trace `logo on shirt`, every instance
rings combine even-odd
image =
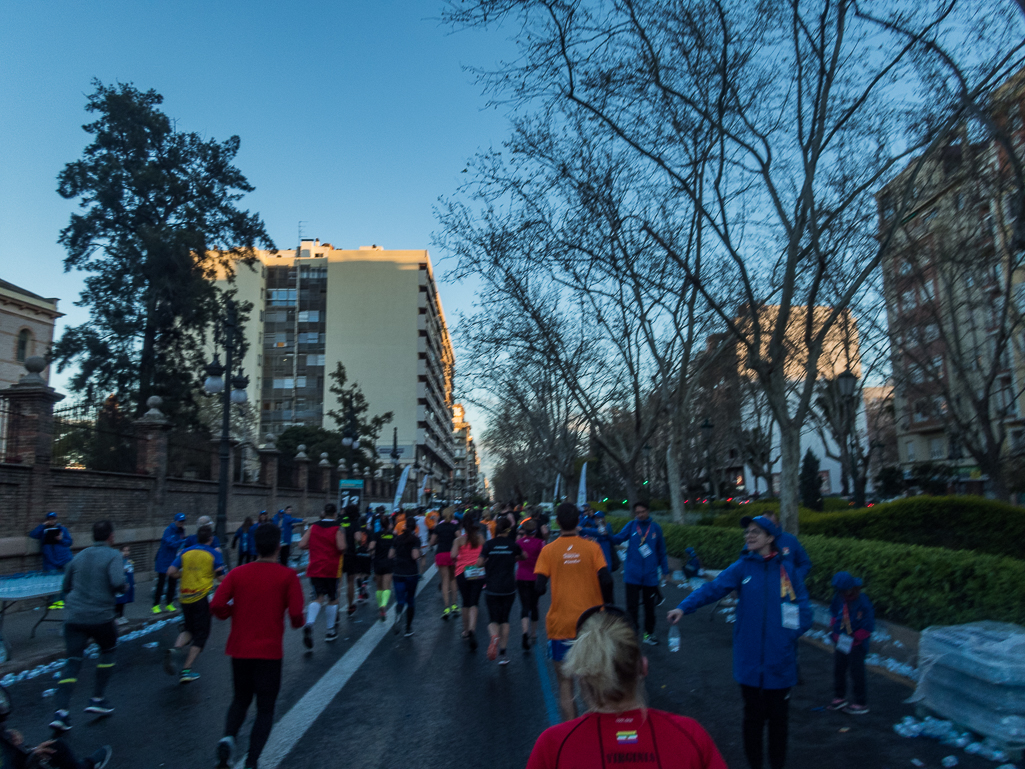
[[[620,744],[634,744],[638,742],[638,734],[636,730],[630,730],[628,731],[617,731],[616,735],[617,743]]]
[[[782,550],[784,556],[785,556],[790,554],[790,548],[786,546],[784,546]]]
[[[751,577],[749,575],[742,580],[742,584],[747,584],[751,579]]]

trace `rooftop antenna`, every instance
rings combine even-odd
[[[296,254],[297,258],[299,256],[301,249],[301,245],[303,238],[303,225],[308,222],[304,220],[299,220],[297,228],[298,232],[298,242]]]

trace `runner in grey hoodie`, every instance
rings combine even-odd
[[[117,639],[115,616],[116,595],[126,588],[122,557],[114,547],[113,525],[108,521],[99,521],[93,525],[93,544],[76,555],[66,568],[62,588],[66,596],[66,615],[64,628],[67,656],[55,697],[57,709],[49,727],[59,731],[65,731],[71,728],[68,708],[89,640],[95,640],[100,648],[96,674],[94,693],[85,711],[102,715],[113,714],[113,709],[104,698],[104,692],[114,667],[114,655]]]

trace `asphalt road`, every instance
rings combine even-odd
[[[467,767],[523,768],[535,739],[549,723],[553,703],[550,665],[537,653],[524,654],[518,647],[518,629],[514,625],[509,666],[500,667],[485,660],[485,643],[473,654],[459,638],[459,621],[441,622],[436,577],[421,591],[414,638],[385,634],[336,695],[320,703],[310,688],[338,673],[335,665],[373,625],[371,607],[362,607],[354,620],[342,619],[337,643],[323,643],[323,620],[319,620],[315,650],[306,653],[298,630],[286,632],[283,683],[272,739],[289,748],[282,767],[333,766],[350,768]],[[87,659],[72,706],[73,729],[66,739],[82,755],[101,743],[115,746],[111,769],[191,769],[214,766],[213,752],[231,696],[230,666],[223,652],[228,624],[215,621],[211,640],[196,666],[203,678],[183,687],[161,670],[161,649],[174,640],[171,628],[118,647],[118,665],[107,696],[118,711],[108,718],[93,718],[81,712],[90,694],[93,667]],[[914,710],[901,702],[911,693],[906,685],[869,673],[870,714],[858,718],[816,710],[831,698],[831,654],[802,643],[801,662],[805,684],[795,688],[791,701],[790,766],[795,768],[878,769],[909,767],[913,758],[938,768],[943,757],[954,753],[963,768],[980,769],[994,764],[923,738],[908,740],[893,734],[892,725]],[[671,655],[664,645],[646,650],[651,664],[647,690],[650,706],[694,717],[710,731],[730,767],[746,767],[740,743],[741,695],[731,676],[731,626],[707,609],[683,619],[683,649]],[[42,694],[57,683],[50,678],[16,682],[10,689],[15,709],[8,725],[22,730],[31,743],[47,738],[53,700]],[[665,633],[664,611],[684,593],[671,587],[660,613],[659,636]],[[299,720],[279,722],[301,699],[309,716]],[[486,638],[484,606],[477,634]],[[241,732],[244,748],[250,723]]]

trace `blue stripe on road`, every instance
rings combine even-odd
[[[535,642],[534,649],[534,655],[537,666],[540,681],[547,714],[550,726],[554,726],[560,723],[561,719],[558,705],[558,701],[554,693],[551,683],[551,679],[547,668],[545,654],[541,651],[542,645]]]

